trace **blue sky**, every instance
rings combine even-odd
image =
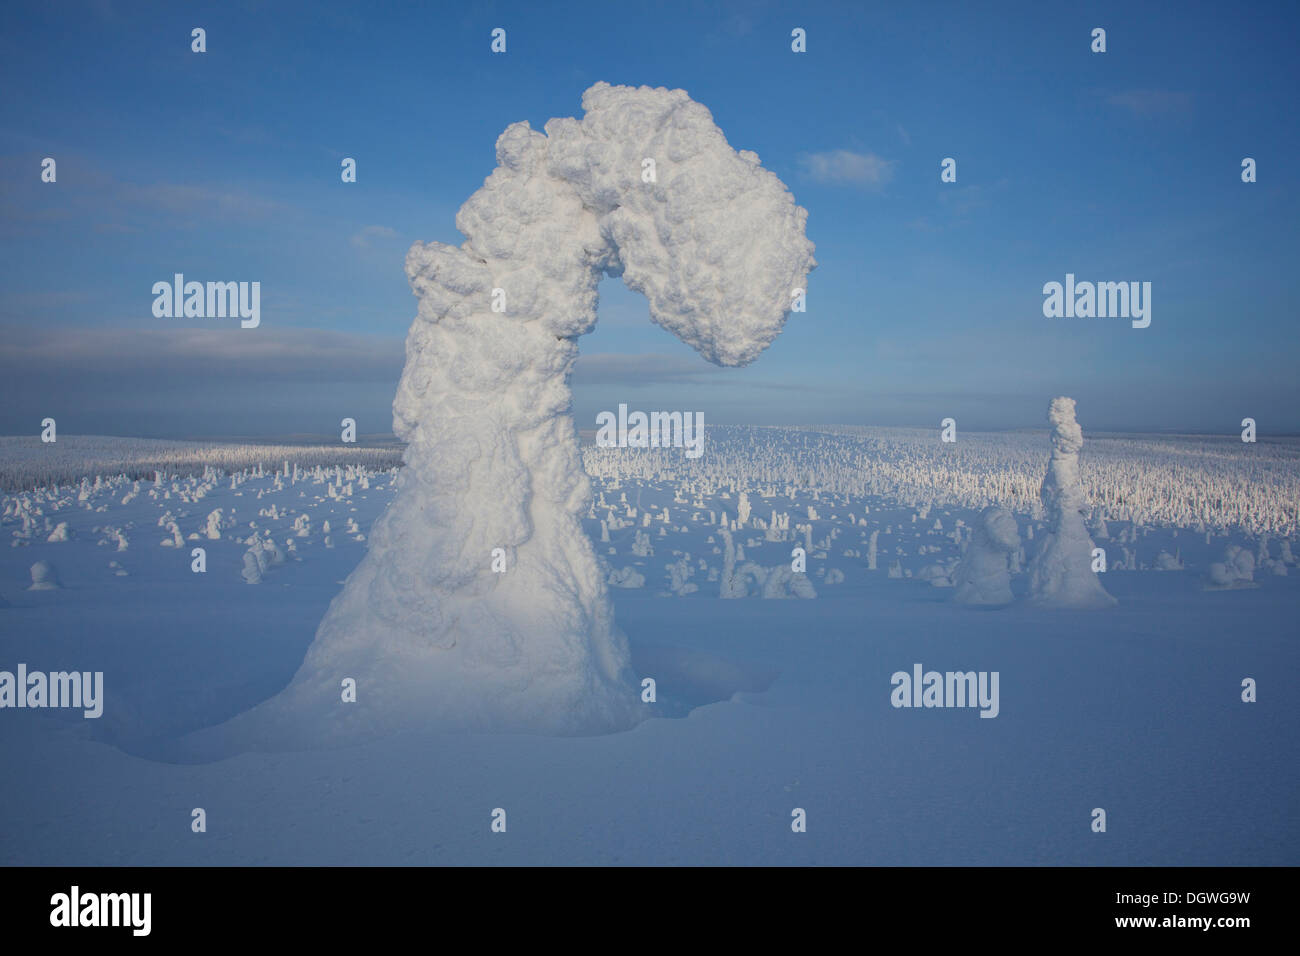
[[[413,240],[459,241],[454,212],[493,169],[495,137],[511,122],[580,114],[581,92],[595,81],[681,88],[709,108],[734,148],[755,150],[807,210],[819,267],[810,280],[808,305],[758,361],[744,369],[716,369],[650,321],[643,301],[612,279],[603,282],[599,327],[584,339],[573,390],[580,429],[607,407],[703,410],[706,422],[835,422],[995,428],[1042,424],[1050,396],[1075,396],[1084,428],[1237,432],[1242,417],[1256,417],[1262,434],[1300,431],[1300,345],[1293,302],[1300,218],[1290,160],[1297,155],[1296,4],[968,3],[337,4],[293,3],[146,4],[106,1],[13,7],[0,40],[0,434],[35,433],[50,414],[62,432],[184,436],[336,432],[340,417],[355,417],[363,433],[388,432],[404,336],[416,310],[401,265]],[[250,331],[229,320],[154,318],[150,286],[178,271],[193,279],[261,281],[262,326]],[[1045,319],[1042,286],[1070,272],[1082,280],[1152,282],[1152,325],[1140,330],[1121,319]],[[58,183],[39,182],[42,157],[57,159]],[[357,158],[358,183],[340,182],[342,157]],[[807,30],[808,53],[790,52],[791,28]],[[492,28],[507,29],[507,53],[489,52]],[[192,27],[207,29],[207,53],[190,52]],[[956,158],[958,182],[940,183],[942,158]],[[1091,29],[1107,29],[1107,53],[1090,52]],[[1257,160],[1258,183],[1241,183],[1240,161]]]

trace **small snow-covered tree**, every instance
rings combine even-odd
[[[976,605],[998,605],[1010,603],[1013,599],[1010,585],[1012,564],[1021,544],[1015,518],[1003,508],[991,506],[982,513],[972,538],[954,574],[954,601],[959,604]]]
[[[1065,397],[1052,399],[1048,413],[1052,429],[1052,450],[1047,473],[1042,483],[1041,496],[1048,530],[1029,567],[1029,602],[1042,606],[1087,609],[1111,608],[1117,602],[1103,587],[1097,573],[1092,570],[1092,552],[1094,544],[1084,524],[1087,499],[1079,477],[1079,453],[1083,445],[1083,433],[1075,418],[1075,400]]]

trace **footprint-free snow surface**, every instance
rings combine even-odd
[[[1038,494],[1052,448],[1047,433],[970,434],[947,446],[932,432],[853,428],[796,429],[710,428],[699,460],[674,449],[583,448],[594,499],[583,521],[609,586],[637,680],[654,679],[652,716],[623,732],[589,736],[401,732],[333,749],[206,754],[189,743],[289,686],[332,599],[366,552],[368,533],[395,493],[396,453],[318,448],[278,462],[259,446],[145,448],[60,436],[54,475],[37,440],[0,439],[8,489],[0,508],[0,672],[103,672],[102,716],[87,720],[79,709],[7,708],[0,712],[0,861],[8,864],[757,863],[780,864],[1297,864],[1299,578],[1293,553],[1300,486],[1300,442],[1089,435],[1078,469],[1089,504],[1086,532],[1108,563],[1101,580],[1115,606],[1080,611],[1030,602],[1029,569],[1048,529]],[[897,707],[894,674],[997,673],[996,707]],[[977,580],[979,595],[1003,594],[987,573],[1006,556],[1011,602],[955,602],[955,584]],[[959,568],[974,539],[982,565]],[[1106,833],[1093,832],[1094,809],[1106,810]],[[506,833],[492,832],[495,810],[505,811]],[[806,814],[806,833],[792,830],[795,809]],[[383,682],[369,681],[357,693],[383,694]],[[196,808],[204,810],[205,833],[192,828]]]

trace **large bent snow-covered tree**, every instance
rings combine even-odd
[[[283,693],[234,722],[259,739],[347,739],[404,727],[570,734],[609,732],[629,727],[645,715],[592,546],[579,525],[591,499],[572,418],[569,380],[581,335],[594,328],[601,276],[614,275],[647,298],[651,317],[712,362],[733,367],[750,363],[776,338],[815,260],[805,232],[806,212],[753,152],[732,150],[708,110],[680,90],[620,87],[598,82],[583,95],[584,118],[552,119],[541,133],[523,122],[510,125],[496,142],[498,166],[459,211],[455,224],[467,240],[459,247],[418,241],[408,252],[405,269],[420,306],[406,341],[406,361],[393,406],[395,434],[409,443],[394,499],[372,530],[367,554],[332,603],[294,680]],[[340,704],[340,681],[357,680],[357,703]],[[491,554],[498,547],[505,551],[506,573],[492,573]],[[654,182],[642,174],[654,160]]]

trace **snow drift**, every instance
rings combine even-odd
[[[263,741],[284,730],[291,738],[335,740],[407,727],[569,734],[612,732],[632,726],[645,715],[625,639],[615,625],[605,578],[579,523],[592,497],[578,451],[568,379],[578,352],[577,338],[595,327],[598,283],[608,273],[647,297],[651,317],[716,365],[749,364],[777,337],[815,259],[804,231],[807,213],[753,152],[732,150],[708,110],[680,90],[620,87],[598,82],[583,95],[584,118],[552,119],[540,133],[523,121],[509,126],[496,142],[498,166],[456,215],[462,246],[418,242],[407,252],[406,272],[420,306],[406,341],[406,362],[394,403],[394,432],[408,443],[396,497],[373,529],[367,554],[332,603],[295,679],[282,694],[236,721]],[[341,702],[343,679],[356,679],[356,703]],[[505,573],[491,570],[493,549],[504,551]],[[655,182],[642,181],[645,159],[655,160]]]

